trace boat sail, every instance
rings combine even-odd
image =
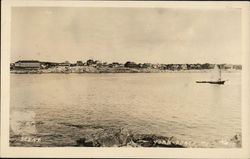
[[[196,81],[196,83],[203,83],[218,84],[224,84],[225,82],[225,80],[222,80],[221,75],[221,67],[220,69],[218,65],[215,65],[213,70],[211,74],[212,75],[212,79],[208,81]]]
[[[221,79],[221,71],[218,65],[215,65],[213,70],[211,72],[211,79],[209,80],[216,81]]]

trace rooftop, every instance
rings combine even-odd
[[[41,63],[37,60],[20,60],[15,63],[17,63],[21,62],[22,63]]]

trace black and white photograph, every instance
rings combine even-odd
[[[70,5],[66,6],[54,5],[14,5],[9,8],[9,50],[6,54],[9,60],[5,61],[8,74],[9,99],[8,112],[8,148],[56,148],[60,147],[79,148],[119,148],[142,149],[148,148],[164,150],[180,150],[196,148],[236,150],[243,148],[244,112],[244,88],[244,76],[246,48],[242,47],[245,43],[243,9],[238,7],[176,7],[165,5],[148,5],[144,7],[127,2],[125,6],[121,5]]]

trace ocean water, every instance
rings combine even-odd
[[[140,134],[154,134],[162,136],[173,136],[179,140],[190,142],[197,147],[231,147],[230,140],[234,135],[241,132],[241,73],[224,73],[223,78],[229,80],[223,85],[201,84],[195,83],[196,80],[204,80],[209,79],[210,73],[157,73],[91,74],[11,74],[10,105],[10,146],[73,146],[80,137],[92,137],[104,130],[111,129],[118,129],[122,128],[127,130],[131,133]]]

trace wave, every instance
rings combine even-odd
[[[93,125],[83,124],[77,124],[63,123],[58,123],[63,125],[66,126],[73,127],[82,129],[83,128],[89,128],[100,129],[104,129],[104,127],[102,126],[95,125],[97,126]]]

